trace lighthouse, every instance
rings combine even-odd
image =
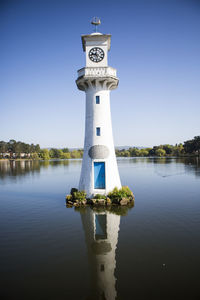
[[[117,77],[116,70],[108,65],[108,51],[110,50],[111,40],[111,35],[96,32],[86,35],[82,35],[82,46],[85,53],[86,61],[86,65],[82,69],[78,70],[78,76],[76,83],[79,90],[84,91],[86,96],[85,127],[84,151],[79,186],[79,190],[84,190],[89,198],[96,194],[100,194],[105,195],[112,190],[114,187],[121,188],[121,184],[118,169],[115,153],[113,138],[111,117],[110,104],[110,91],[117,88],[119,81]],[[100,24],[100,20],[96,18],[91,22],[96,27]]]

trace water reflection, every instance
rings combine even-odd
[[[177,175],[181,175],[187,173],[194,173],[196,177],[200,177],[200,158],[196,157],[182,157],[178,158],[174,157],[141,157],[139,158],[135,157],[133,158],[122,158],[118,159],[118,164],[120,165],[118,166],[123,165],[123,167],[131,167],[132,164],[137,165],[141,164],[145,165],[146,164],[155,166],[155,173],[159,176],[164,177]],[[159,172],[158,173],[156,167],[157,165],[160,171],[163,164],[163,169],[167,170],[166,166],[167,168],[168,166],[168,170],[167,174],[163,174]],[[175,167],[180,167],[179,168],[178,172],[172,168]],[[171,171],[170,168],[170,164],[171,166]]]
[[[196,157],[174,158],[165,157],[161,158],[150,158],[118,158],[118,163],[119,167],[125,168],[129,168],[135,165],[139,166],[140,165],[149,165],[150,168],[153,164],[156,175],[164,177],[184,174],[185,173],[192,173],[196,175],[194,176],[200,177],[200,159]],[[0,180],[4,180],[7,176],[13,181],[19,179],[28,175],[32,175],[40,173],[42,169],[54,168],[62,166],[67,167],[71,164],[79,166],[81,165],[81,159],[75,159],[73,160],[56,160],[44,161],[24,160],[16,161],[12,160],[2,161],[0,159]],[[162,165],[163,167],[163,173],[162,170]]]
[[[92,299],[101,300],[112,300],[116,299],[117,294],[115,285],[116,281],[115,273],[116,263],[115,255],[118,239],[119,228],[120,222],[120,215],[115,214],[105,210],[100,210],[95,211],[88,207],[81,211],[81,216],[85,237],[86,244],[87,246],[88,256],[91,286],[89,296],[85,299],[90,300],[94,300]]]
[[[120,226],[120,220],[121,216],[125,216],[131,208],[118,206],[113,206],[105,208],[97,207],[76,208],[76,211],[80,212],[84,231],[88,257],[90,277],[90,293],[86,299],[87,300],[113,300],[117,299],[116,282],[115,272],[116,264],[116,251]]]
[[[8,177],[10,177],[10,179],[14,181],[18,178],[27,176],[28,175],[32,175],[35,173],[39,174],[42,169],[47,169],[50,167],[56,167],[61,165],[66,166],[70,165],[70,160],[53,160],[47,161],[49,160],[43,161],[35,160],[22,160],[18,161],[12,160],[8,160],[6,161],[0,161],[0,179],[2,180]],[[75,161],[72,163],[76,163]]]

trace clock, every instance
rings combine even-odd
[[[97,63],[103,60],[104,56],[104,52],[101,48],[97,47],[95,47],[91,49],[90,48],[89,55],[90,60]]]

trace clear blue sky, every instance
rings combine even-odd
[[[114,139],[115,145],[150,146],[166,143],[173,144],[181,142],[200,134],[200,0],[112,0],[102,1],[32,0],[0,0],[0,38],[1,42],[0,53],[0,140],[16,139],[29,143],[39,143],[41,147],[83,147],[84,135],[85,94],[77,89],[75,82],[77,75],[77,70],[84,66],[85,59],[81,44],[81,34],[89,34],[93,30],[90,21],[93,16],[100,16],[102,23],[98,31],[112,34],[111,47],[109,54],[109,65],[116,68],[120,80],[118,89],[111,92],[111,104]]]

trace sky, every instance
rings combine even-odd
[[[119,85],[117,89],[111,92],[111,108],[114,142],[116,146],[151,146],[163,144],[172,144],[181,143],[200,134],[200,0],[103,0],[99,1],[35,0],[0,0],[0,140],[8,141],[12,139],[29,143],[40,144],[41,147],[83,147],[84,140],[85,108],[85,94],[76,88],[77,70],[85,66],[85,54],[82,49],[81,40],[81,34],[89,34],[93,32],[93,28],[90,22],[93,16],[98,16],[101,20],[99,31],[106,34],[111,34],[111,49],[109,53],[109,65],[117,69],[117,74],[119,78]]]

